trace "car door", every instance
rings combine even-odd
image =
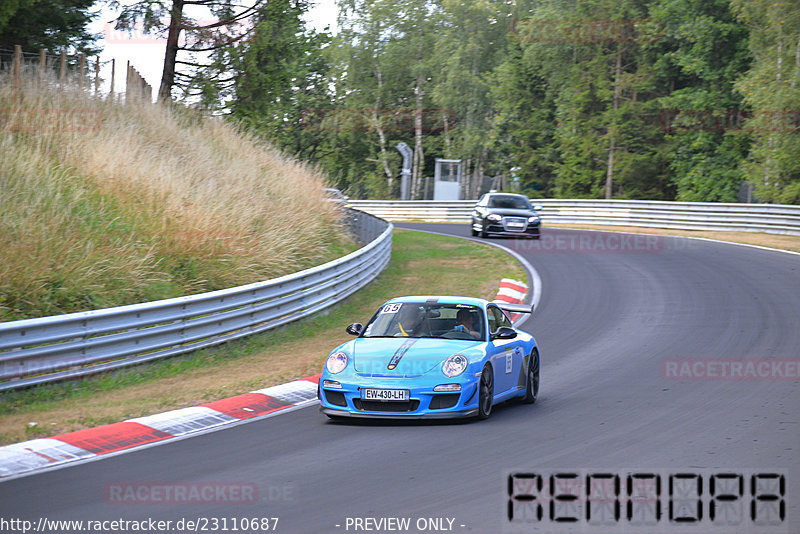
[[[488,348],[494,371],[495,382],[494,391],[495,395],[504,393],[516,387],[524,353],[521,340],[515,338],[511,339],[494,339],[489,342]],[[487,312],[490,333],[495,333],[500,326],[512,327],[511,323],[505,314],[496,305],[488,305]]]

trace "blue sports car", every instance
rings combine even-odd
[[[319,395],[322,412],[334,419],[342,417],[420,418],[437,417],[476,417],[485,420],[491,413],[493,405],[514,398],[530,403],[535,402],[538,393],[540,361],[536,342],[530,334],[515,329],[505,312],[531,313],[532,307],[457,296],[410,296],[393,299],[383,304],[366,325],[355,323],[348,326],[346,332],[357,337],[335,348],[328,357],[320,379]]]

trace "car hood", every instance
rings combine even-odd
[[[437,339],[397,337],[399,338],[359,338],[353,341],[352,353],[354,368],[357,373],[373,376],[419,376],[440,366],[445,359],[452,355],[481,345],[483,341]]]

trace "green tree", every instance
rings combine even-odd
[[[208,81],[223,83],[227,80],[214,79],[204,70],[210,67],[212,72],[218,73],[224,70],[220,68],[219,61],[228,57],[222,50],[243,39],[253,30],[252,18],[268,1],[258,0],[244,7],[236,0],[138,0],[130,5],[119,0],[111,0],[110,6],[120,9],[116,27],[121,30],[132,30],[140,24],[144,32],[166,33],[167,42],[161,82],[158,93],[159,101],[170,101],[175,85],[182,85],[187,92],[198,88],[207,98],[215,93]],[[185,14],[184,9],[188,6],[202,6],[208,9],[219,21],[203,24]],[[211,65],[197,62],[196,52],[217,52]],[[179,64],[189,68],[190,74],[178,72]],[[178,52],[183,52],[182,59],[178,59]],[[182,33],[186,44],[181,44]],[[176,82],[178,78],[184,79],[182,83]]]
[[[508,57],[495,69],[492,93],[498,113],[494,125],[499,146],[499,163],[507,169],[513,169],[523,191],[534,197],[553,197],[555,175],[560,156],[555,137],[556,124],[555,115],[555,92],[547,76],[543,72],[540,57],[526,55],[526,49],[512,33],[510,42]]]
[[[732,5],[739,19],[747,25],[750,31],[749,47],[753,55],[753,65],[737,82],[737,88],[752,111],[752,118],[746,122],[746,130],[750,131],[753,140],[750,156],[741,166],[742,171],[755,186],[757,197],[763,201],[800,204],[800,100],[800,11],[795,1],[781,0],[732,0]]]
[[[84,53],[94,53],[98,52],[92,45],[98,37],[89,33],[87,27],[95,14],[91,10],[97,0],[4,0],[0,6],[0,49],[11,49],[15,45],[20,45],[24,51],[37,51],[42,48],[53,51],[72,47]]]
[[[555,170],[550,191],[557,196],[599,198],[667,198],[669,194],[663,154],[659,149],[663,136],[652,116],[652,100],[660,94],[653,80],[652,59],[646,48],[653,30],[647,23],[647,2],[592,0],[573,2],[551,0],[533,3],[525,17],[516,24],[515,31],[522,48],[521,60],[512,54],[511,61],[522,62],[525,68],[512,69],[511,74],[532,73],[541,90],[524,96],[536,110],[534,124],[542,124],[542,136],[523,148],[521,152],[541,156],[546,168]],[[556,124],[554,130],[548,114],[550,108]],[[514,94],[505,96],[506,103],[513,103]]]
[[[432,60],[440,12],[439,4],[428,0],[345,0],[340,3],[340,32],[337,36],[333,76],[336,80],[337,134],[340,140],[347,139],[354,142],[347,148],[341,147],[353,157],[338,174],[359,181],[358,174],[363,175],[361,191],[380,196],[398,196],[400,156],[395,149],[397,142],[404,141],[413,147],[413,172],[410,187],[411,198],[423,198],[428,188],[424,177],[430,175],[432,158],[426,154],[438,135],[431,135],[432,101],[430,92],[433,66]]]
[[[442,27],[437,40],[435,61],[438,66],[434,71],[434,96],[437,106],[443,108],[455,124],[449,127],[443,139],[445,157],[462,159],[464,166],[464,179],[462,198],[476,198],[481,191],[486,173],[499,174],[509,170],[497,149],[496,107],[492,89],[496,82],[495,71],[505,58],[510,10],[506,4],[498,2],[463,2],[456,0],[444,0]]]
[[[747,47],[748,29],[734,17],[728,0],[661,0],[650,12],[663,30],[663,38],[652,48],[657,54],[655,69],[659,85],[670,88],[670,93],[659,99],[661,124],[668,134],[665,148],[678,200],[735,202],[744,176],[739,167],[747,154],[749,139],[737,126],[736,119],[744,103],[734,89],[734,81],[747,70],[751,57]]]
[[[233,82],[229,91],[223,90],[206,104],[212,105],[214,100],[220,99],[225,102],[233,117],[243,120],[247,125],[263,134],[282,149],[305,160],[319,160],[325,153],[325,133],[319,126],[327,110],[331,108],[331,97],[327,80],[328,63],[322,51],[330,42],[329,34],[307,31],[302,17],[307,8],[305,1],[287,0],[273,0],[261,9],[256,16],[255,29],[251,36],[238,45],[224,51],[230,59],[220,62],[221,68],[229,72]]]

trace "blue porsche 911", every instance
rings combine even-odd
[[[366,325],[355,323],[348,326],[346,332],[357,337],[335,348],[328,357],[320,379],[319,394],[322,412],[334,419],[342,417],[397,417],[401,418],[442,417],[476,417],[485,420],[491,413],[493,405],[516,397],[527,403],[534,403],[538,394],[540,367],[539,352],[533,336],[514,328],[505,312],[531,313],[532,307],[466,297],[444,296],[411,296],[393,299],[383,304]]]

